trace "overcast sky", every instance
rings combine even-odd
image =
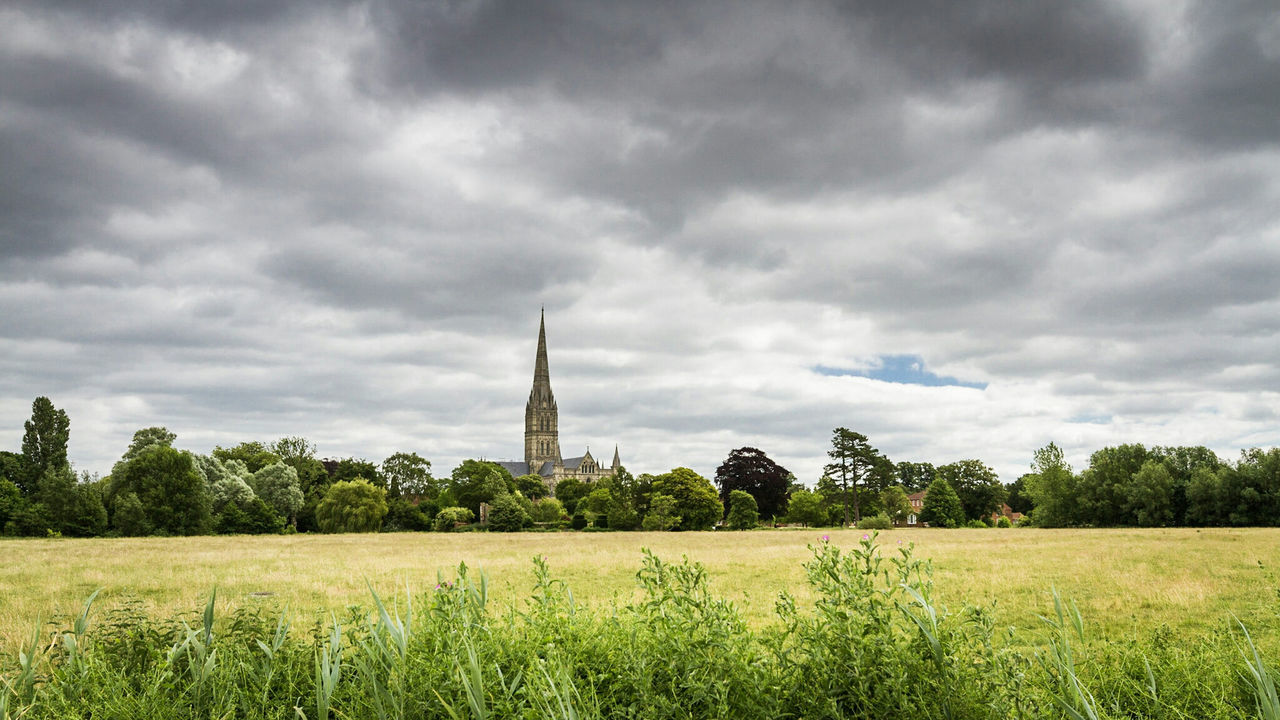
[[[733,447],[757,446],[812,484],[838,425],[862,432],[894,461],[985,460],[1008,482],[1027,470],[1034,449],[1056,440],[1079,469],[1093,450],[1121,442],[1207,445],[1228,459],[1245,447],[1280,445],[1280,17],[1273,2],[631,2],[28,2],[0,5],[0,449],[18,450],[33,398],[45,394],[71,416],[71,458],[79,468],[106,473],[138,427],[166,425],[189,450],[298,434],[315,441],[322,456],[380,459],[397,450],[420,452],[444,475],[464,457],[519,458],[541,306],[545,306],[563,453],[610,459],[615,442],[634,473],[688,465],[709,477]]]

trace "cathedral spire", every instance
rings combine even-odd
[[[546,462],[557,462],[560,458],[558,438],[558,413],[550,382],[545,327],[545,311],[540,318],[534,377],[526,409],[525,424],[525,458],[529,473],[538,473]]]
[[[534,376],[535,382],[541,379],[546,379],[549,383],[549,366],[547,356],[547,352],[545,328],[545,310],[543,310],[540,317],[540,323]]]

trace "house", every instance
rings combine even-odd
[[[1003,504],[1000,512],[993,512],[990,519],[993,526],[998,523],[999,517],[1004,517],[1008,518],[1012,525],[1016,525],[1020,523],[1023,518],[1023,514],[1019,512],[1014,512],[1008,504]]]
[[[911,506],[911,511],[905,522],[905,526],[911,526],[924,525],[917,520],[923,508],[923,502],[927,491],[920,491],[908,495],[908,499]]]

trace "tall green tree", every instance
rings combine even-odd
[[[820,523],[825,519],[826,515],[823,509],[823,500],[822,495],[804,488],[791,491],[787,516],[788,522],[798,522],[805,526],[814,526]]]
[[[80,483],[68,464],[48,468],[38,482],[35,497],[47,510],[47,514],[53,529],[63,535],[74,537],[92,537],[104,534],[107,529],[107,516],[100,484],[87,477]]]
[[[281,437],[267,449],[281,460],[291,465],[298,461],[316,460],[316,446],[304,437],[298,436]]]
[[[858,490],[859,485],[867,480],[873,473],[885,466],[885,459],[869,442],[865,435],[841,427],[833,430],[832,449],[827,452],[832,461],[825,468],[826,473],[840,488],[844,496],[843,503],[843,525],[848,526],[850,522],[850,498],[852,498],[853,523],[861,520],[860,502]]]
[[[578,503],[593,490],[593,483],[585,483],[575,477],[568,477],[557,482],[554,491],[554,496],[564,505],[566,512],[571,515],[576,514]]]
[[[1216,471],[1223,466],[1222,460],[1209,448],[1202,446],[1178,446],[1164,447],[1158,446],[1151,449],[1150,454],[1152,458],[1159,459],[1170,473],[1171,481],[1171,509],[1174,525],[1195,524],[1187,518],[1189,507],[1188,491],[1194,474],[1200,468]]]
[[[1036,451],[1031,467],[1032,473],[1025,476],[1027,494],[1032,500],[1035,506],[1033,517],[1035,524],[1042,527],[1063,527],[1079,523],[1079,514],[1077,502],[1076,479],[1060,448],[1052,441],[1046,446]]]
[[[25,430],[22,441],[22,453],[24,464],[23,482],[18,485],[29,494],[35,490],[35,485],[48,469],[68,466],[69,419],[65,411],[55,408],[50,399],[41,395],[33,401],[31,418],[24,423]]]
[[[731,451],[726,459],[716,470],[715,482],[719,489],[721,501],[732,507],[730,500],[732,491],[739,490],[749,493],[755,500],[760,515],[766,518],[782,515],[786,509],[791,473],[768,457],[763,451],[753,447],[742,447]]]
[[[1079,474],[1077,482],[1077,519],[1078,523],[1102,526],[1115,526],[1132,525],[1137,522],[1129,501],[1131,481],[1151,457],[1148,451],[1142,444],[1124,444],[1103,448],[1091,454],[1089,467]]]
[[[1229,468],[1222,467],[1217,470],[1212,470],[1207,467],[1199,467],[1193,473],[1186,490],[1186,494],[1188,506],[1185,515],[1186,522],[1191,525],[1204,526],[1211,526],[1223,524],[1223,514],[1221,508],[1221,490],[1222,484],[1221,475],[1229,472]]]
[[[937,468],[937,476],[945,479],[960,499],[967,520],[983,519],[1000,510],[1007,495],[1007,491],[992,468],[978,460],[970,459],[942,465]]]
[[[464,461],[451,472],[449,491],[459,506],[469,508],[478,518],[480,503],[491,503],[499,494],[515,491],[514,480],[509,471],[494,462],[469,459]]]
[[[550,496],[550,490],[547,485],[546,480],[539,475],[535,474],[526,474],[514,478],[514,482],[518,491],[525,497],[531,500],[536,500]]]
[[[715,523],[723,517],[724,510],[715,489],[708,480],[689,468],[679,467],[667,473],[657,476],[653,482],[653,493],[672,497],[675,502],[675,511],[681,518],[676,527],[680,530],[705,530],[713,528]]]
[[[132,439],[121,460],[126,461],[130,460],[136,456],[143,450],[152,446],[172,447],[173,443],[176,439],[176,434],[161,426],[153,426],[135,431]]]
[[[381,465],[381,471],[390,499],[403,496],[420,497],[436,497],[439,493],[439,487],[430,472],[431,462],[414,452],[397,452],[386,458]]]
[[[928,523],[931,527],[952,528],[962,526],[965,522],[965,514],[960,499],[943,477],[937,477],[930,485],[927,490],[919,518],[923,522]]]
[[[894,467],[898,483],[909,493],[925,490],[935,477],[936,468],[931,463],[923,462],[911,462],[906,461],[897,463]]]
[[[1172,505],[1172,477],[1163,463],[1152,458],[1144,463],[1139,470],[1132,478],[1127,488],[1126,509],[1135,519],[1138,525],[1146,527],[1158,527],[1167,525],[1173,520]]]
[[[161,445],[153,445],[144,449],[131,459],[117,464],[108,480],[107,503],[113,511],[113,524],[125,534],[142,534],[195,535],[208,533],[212,526],[211,499],[204,479],[196,469],[192,454]]]

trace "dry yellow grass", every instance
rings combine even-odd
[[[493,599],[500,605],[522,600],[531,587],[531,556],[546,556],[555,575],[567,581],[579,602],[598,607],[632,596],[643,546],[672,561],[685,555],[707,566],[715,592],[736,602],[754,623],[768,623],[778,591],[789,590],[802,600],[808,598],[802,563],[810,556],[806,546],[825,534],[843,547],[854,545],[863,533],[855,530],[791,529],[712,533],[406,534],[48,540],[0,539],[0,647],[9,648],[30,631],[37,619],[71,615],[95,588],[103,588],[97,611],[137,598],[156,616],[169,616],[201,609],[211,588],[217,586],[220,615],[249,604],[287,605],[301,618],[367,601],[366,578],[385,596],[408,584],[414,591],[429,589],[461,561],[488,573]],[[1235,614],[1247,622],[1273,620],[1280,605],[1274,568],[1280,567],[1280,529],[1014,530],[895,530],[880,534],[881,546],[895,552],[898,540],[915,544],[917,556],[933,560],[939,598],[945,603],[994,603],[1001,625],[1034,626],[1036,614],[1049,611],[1048,591],[1056,586],[1064,596],[1075,598],[1090,625],[1110,634],[1140,633],[1165,623],[1181,632],[1208,629]]]

